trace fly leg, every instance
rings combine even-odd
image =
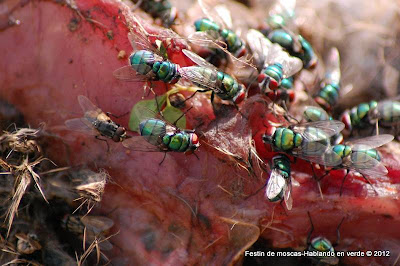
[[[261,188],[257,189],[257,191],[250,195],[244,198],[246,200],[253,196],[257,194],[263,189],[266,187],[267,183],[266,181],[265,183]],[[283,208],[283,205],[282,206]]]
[[[248,116],[247,118],[240,110],[237,104],[236,103],[232,103],[234,104],[234,106],[240,115],[246,119],[247,120],[248,120]]]
[[[210,90],[203,89],[205,90],[197,90],[190,96],[183,101],[183,103],[184,103],[188,100],[194,97],[196,94],[197,93],[199,92],[200,93],[208,92]]]
[[[94,137],[98,140],[105,141],[107,146],[107,153],[111,152],[110,151],[110,148],[107,140],[102,138],[98,136],[96,136]]]
[[[329,171],[325,171],[327,172],[319,178],[318,181],[318,182],[322,180],[323,178],[329,174],[331,170],[327,170]]]
[[[312,233],[314,230],[314,228],[311,216],[309,211],[307,211],[308,216],[310,221],[311,227],[311,228],[308,234],[307,239],[307,246],[310,246],[311,244],[311,237]]]
[[[343,179],[342,182],[340,189],[340,196],[342,196],[342,191],[345,180],[347,177],[350,171],[349,169],[346,169],[346,174]]]
[[[288,109],[285,101],[282,101],[282,106],[286,113],[285,116],[285,117],[289,122],[289,119],[291,119],[297,122],[298,125],[299,123],[299,122],[296,118],[291,115]]]
[[[132,11],[134,11],[138,8],[139,8],[143,1],[144,0],[138,0],[138,1],[132,9]]]
[[[284,199],[283,198],[280,202],[280,205],[284,211],[285,215],[288,216],[288,214],[286,210],[284,205],[283,204]]]
[[[360,173],[367,182],[368,183],[369,183],[377,196],[379,196],[378,192],[376,190],[370,181],[364,174]]]
[[[107,116],[111,116],[118,119],[119,118],[123,117],[124,116],[125,116],[130,113],[129,111],[123,114],[118,116],[114,114],[113,114],[110,112],[106,112]]]
[[[320,179],[317,178],[314,168],[313,164],[312,163],[311,166],[313,174],[313,178],[317,183],[317,184],[320,194],[322,200],[324,199],[323,196],[322,190],[320,184]]]
[[[184,118],[184,115],[190,111],[193,107],[192,105],[188,110],[183,113],[182,114],[181,116],[176,119],[173,123],[173,124],[175,127],[177,123],[183,116]]]
[[[160,167],[164,161],[166,157],[167,152],[165,150],[164,155],[162,160],[159,164]]]
[[[339,245],[340,239],[340,232],[339,230],[345,218],[344,216],[341,221],[337,227],[336,231],[337,237],[336,242],[331,245],[334,247],[335,247]]]

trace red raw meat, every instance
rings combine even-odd
[[[116,265],[155,265],[232,264],[240,261],[240,257],[260,236],[270,241],[271,247],[301,250],[306,249],[306,237],[310,227],[307,211],[311,212],[315,229],[313,236],[322,235],[334,242],[337,224],[345,216],[341,229],[341,242],[336,250],[389,250],[391,257],[343,257],[340,262],[355,265],[375,264],[386,265],[394,263],[400,250],[400,217],[398,197],[400,167],[397,142],[382,150],[384,163],[389,166],[389,176],[372,182],[380,194],[378,198],[361,177],[349,175],[344,187],[344,196],[338,197],[343,173],[335,171],[321,182],[324,200],[320,198],[316,183],[312,178],[310,164],[299,159],[293,167],[293,177],[301,184],[293,189],[294,207],[286,215],[281,205],[267,202],[262,192],[246,199],[266,182],[268,173],[256,178],[240,167],[243,163],[223,154],[203,142],[197,154],[201,158],[170,152],[160,167],[163,153],[130,152],[118,143],[109,142],[111,153],[107,153],[105,144],[88,135],[54,128],[54,133],[60,134],[73,150],[71,161],[73,165],[87,164],[92,167],[105,168],[116,183],[108,185],[99,212],[113,219],[119,232],[111,241],[115,247],[109,256]],[[32,0],[12,12],[12,16],[22,23],[18,26],[11,26],[0,32],[0,97],[16,105],[32,127],[44,121],[48,130],[64,124],[65,120],[82,115],[76,96],[84,94],[105,111],[118,115],[128,112],[141,97],[143,84],[117,81],[111,72],[127,63],[127,56],[132,50],[127,37],[127,22],[131,23],[129,8],[120,1],[80,0],[67,4],[54,1],[42,1]],[[255,104],[249,122],[238,115],[228,115],[219,119],[204,131],[204,138],[210,145],[220,145],[236,155],[246,158],[251,134],[261,155],[267,161],[272,155],[261,141],[265,117],[275,119]],[[199,95],[190,100],[196,107],[189,112],[189,121],[202,114],[203,120],[212,117],[211,107],[205,95]],[[68,161],[61,150],[53,148],[51,159],[62,165]],[[127,128],[129,116],[124,116],[116,121]],[[165,86],[160,83],[155,91],[162,93]],[[121,50],[127,52],[124,58],[117,57]],[[226,107],[228,112],[235,114],[235,109]],[[274,212],[273,222],[269,225],[273,208]],[[172,59],[182,63],[176,54]],[[2,14],[2,26],[6,16]]]

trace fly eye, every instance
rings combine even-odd
[[[120,136],[117,134],[115,134],[112,139],[114,142],[119,142],[120,140]]]
[[[126,131],[124,127],[118,127],[116,131],[116,135],[120,136],[124,135]]]
[[[199,142],[198,136],[194,133],[193,132],[191,141],[193,145],[197,145]]]
[[[272,139],[272,137],[266,134],[264,134],[262,138],[264,142],[269,143],[271,143]]]

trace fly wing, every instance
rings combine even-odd
[[[199,31],[191,34],[188,38],[189,42],[194,43],[192,44],[198,45],[204,47],[213,48],[217,49],[221,47],[215,43],[218,41],[218,36],[215,35],[215,32],[211,31]]]
[[[285,78],[291,77],[292,76],[298,72],[303,68],[303,63],[299,58],[290,56],[283,62],[283,69]]]
[[[101,251],[108,251],[112,250],[113,246],[110,241],[104,238],[104,236],[98,235],[96,235],[91,232],[87,232],[86,237],[86,242],[87,244],[91,244],[95,241],[97,240]]]
[[[114,77],[120,80],[124,81],[139,82],[143,82],[150,81],[155,79],[155,76],[151,70],[147,75],[143,75],[138,73],[129,65],[121,67],[113,72]]]
[[[155,46],[153,46],[148,37],[149,37],[149,33],[146,31],[142,25],[145,22],[140,22],[138,18],[134,15],[132,15],[133,20],[137,23],[133,25],[132,25],[134,32],[132,32],[128,33],[128,38],[134,50],[140,50],[144,49],[145,50],[149,50],[161,56],[160,52],[157,50]]]
[[[339,84],[341,76],[340,65],[340,59],[339,52],[337,48],[333,47],[330,51],[326,62],[326,67],[325,82],[329,84],[330,83],[334,83]]]
[[[388,171],[385,166],[381,163],[379,163],[379,164],[372,168],[362,168],[364,169],[357,168],[355,165],[356,170],[364,175],[372,177],[377,177],[386,176],[388,172]]]
[[[271,172],[266,189],[266,191],[265,195],[267,199],[271,201],[272,200],[278,196],[281,193],[282,189],[285,189],[286,183],[286,182],[283,176],[281,175],[280,174],[278,170],[274,169]]]
[[[292,190],[291,177],[289,177],[287,182],[287,186],[286,190],[284,194],[284,198],[285,204],[288,210],[290,211],[292,208],[293,203],[293,199],[291,195]]]
[[[347,145],[350,145],[354,151],[367,150],[376,148],[388,143],[392,141],[394,138],[392,135],[388,134],[383,134],[381,135],[377,135],[369,137],[358,139],[347,143]]]
[[[95,233],[97,234],[107,230],[113,226],[114,224],[113,220],[103,216],[85,216],[81,217],[81,219],[82,223],[87,227],[87,229],[91,230]]]
[[[140,136],[135,136],[133,137],[132,137],[123,141],[122,144],[124,147],[134,151],[149,152],[162,152],[162,151],[159,147],[148,142],[144,137]]]
[[[296,132],[301,133],[305,141],[310,142],[325,140],[335,135],[343,130],[344,126],[342,122],[334,120],[330,120],[328,121],[321,121],[305,123],[294,126],[293,129]]]
[[[353,151],[350,157],[350,158],[351,159],[344,163],[346,167],[354,169],[363,174],[368,176],[377,177],[383,176],[387,175],[388,172],[386,168],[382,163],[375,159],[369,156],[364,152],[359,152]]]
[[[180,72],[181,76],[190,81],[196,85],[201,87],[204,88],[215,91],[217,90],[217,81],[216,79],[218,71],[211,69],[211,73],[208,73],[204,71],[201,67],[194,66],[192,67],[186,67],[180,68],[179,72]],[[214,78],[211,77],[216,77]]]
[[[188,50],[184,49],[181,51],[190,59],[196,64],[200,66],[212,69],[216,71],[218,71],[218,70],[215,66],[208,62],[204,59],[198,55]]]
[[[293,153],[297,156],[305,160],[321,165],[328,166],[332,167],[340,165],[342,161],[341,157],[332,150],[331,147],[322,144],[318,142],[304,142],[300,149],[296,149]]]
[[[372,117],[372,119],[382,119],[385,117],[390,117],[394,120],[391,121],[397,121],[399,120],[399,116],[397,112],[392,112],[393,110],[393,105],[397,105],[400,104],[396,101],[392,100],[386,100],[378,103],[377,107],[374,109],[372,113],[370,113],[370,117]],[[398,97],[394,98],[396,99],[400,98]]]
[[[98,115],[102,113],[102,110],[95,105],[86,97],[82,95],[79,95],[78,97],[78,101],[86,117],[86,113],[90,113],[92,117],[96,118],[97,116]]]
[[[247,42],[251,51],[253,55],[253,58],[258,69],[259,70],[261,70],[267,63],[267,59],[269,56],[270,50],[271,52],[270,47],[272,46],[272,42],[271,42],[260,32],[256,30],[252,29],[250,29],[247,34]]]
[[[289,77],[295,74],[301,70],[303,66],[302,62],[299,58],[290,56],[287,52],[282,49],[282,47],[277,44],[273,44],[273,54],[269,57],[268,61],[272,63],[279,63],[283,66],[283,70],[285,78]]]
[[[232,19],[230,13],[230,11],[223,5],[218,5],[214,7],[210,6],[210,4],[202,0],[198,0],[199,5],[203,12],[209,20],[210,20],[216,23],[224,28],[229,29],[232,27]]]
[[[268,13],[271,15],[280,15],[286,19],[293,19],[295,10],[296,2],[296,0],[277,0],[276,2],[271,9],[272,10]]]
[[[66,127],[72,130],[77,131],[83,132],[87,134],[95,136],[99,135],[99,133],[87,119],[83,118],[76,118],[74,119],[66,120],[65,123]]]
[[[330,119],[330,117],[328,113],[323,109],[317,106],[306,106],[304,109],[303,116],[306,120],[310,122],[321,121],[326,121]],[[321,113],[321,116],[317,118],[313,114],[318,112]]]

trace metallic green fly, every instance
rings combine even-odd
[[[288,128],[286,127],[271,127],[267,129],[263,137],[264,143],[270,144],[273,150],[276,151],[284,152],[308,161],[327,166],[336,166],[342,164],[342,158],[330,149],[329,138],[340,132],[344,127],[343,123],[334,120],[332,121],[321,121],[294,125]]]

